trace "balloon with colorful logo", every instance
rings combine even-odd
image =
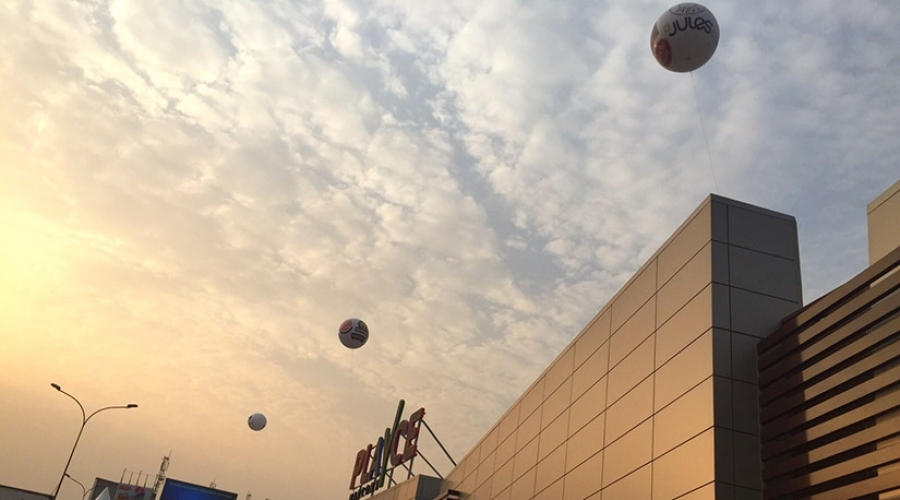
[[[259,431],[263,429],[266,425],[267,421],[266,417],[260,413],[253,413],[248,419],[248,425],[251,429],[255,431]]]
[[[714,15],[704,6],[694,3],[681,3],[669,9],[661,15],[652,28],[650,41],[652,53],[660,65],[673,72],[690,72],[699,68],[709,61],[716,50],[719,40],[719,25]]]
[[[356,349],[362,346],[367,342],[369,335],[368,327],[364,321],[354,318],[346,319],[340,326],[339,331],[339,339],[344,346],[351,349]]]

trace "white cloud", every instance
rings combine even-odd
[[[235,48],[232,44],[228,26],[221,18],[221,13],[200,3],[177,0],[166,0],[152,4],[130,0],[116,0],[109,5],[112,33],[125,58],[132,60],[136,67],[147,76],[156,88],[178,95],[187,90],[193,82],[212,83],[219,79],[226,70]]]

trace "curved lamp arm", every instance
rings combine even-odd
[[[83,500],[87,495],[87,491],[84,485],[79,481],[70,475],[70,474],[66,473],[64,476],[73,481],[81,487],[83,491]]]

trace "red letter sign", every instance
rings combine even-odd
[[[366,449],[364,449],[359,451],[354,464],[353,473],[351,478],[350,489],[354,489],[355,487],[357,477],[365,471],[369,456]]]
[[[420,429],[420,424],[425,413],[424,408],[421,408],[410,416],[406,433],[406,441],[402,459],[403,462],[409,460],[415,456],[417,452],[417,441]]]

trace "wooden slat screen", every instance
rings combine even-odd
[[[777,331],[758,344],[758,355],[764,498],[774,500],[878,499],[879,494],[900,489],[900,320],[900,252],[898,248],[840,287],[785,319]]]

